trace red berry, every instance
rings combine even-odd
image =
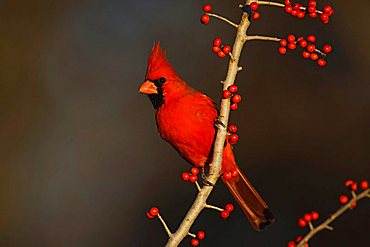
[[[309,44],[308,46],[307,44],[306,50],[309,52],[314,52],[316,48],[315,45],[311,44]]]
[[[330,53],[332,51],[332,47],[329,45],[324,45],[323,47],[323,51],[326,53]]]
[[[291,12],[292,17],[293,16],[297,16],[298,12],[298,10],[294,10],[294,8]]]
[[[332,9],[328,14],[328,16],[332,16],[334,14],[334,10]]]
[[[213,41],[213,45],[215,46],[219,46],[223,43],[222,42],[221,38],[215,38]]]
[[[295,241],[297,243],[299,243],[302,239],[303,237],[302,236],[298,236]]]
[[[312,217],[311,214],[307,214],[309,213],[305,214],[304,215],[303,217],[306,222],[308,222],[312,221]]]
[[[299,36],[297,39],[298,43],[299,42],[304,39],[302,36]]]
[[[225,208],[228,212],[232,212],[234,210],[234,206],[231,204],[227,204],[226,203]]]
[[[223,58],[227,55],[222,51],[219,51],[217,54],[218,57]]]
[[[355,208],[357,206],[357,202],[352,202],[350,206],[351,209]]]
[[[300,47],[305,48],[307,45],[307,41],[303,39],[303,41],[302,39],[299,43]]]
[[[240,175],[239,174],[237,170],[236,169],[232,169],[231,172],[232,177],[236,177]]]
[[[149,213],[153,216],[157,216],[159,213],[159,209],[156,207],[152,207],[149,211]]]
[[[253,12],[254,11],[258,9],[258,3],[257,2],[253,2],[250,4],[250,8]]]
[[[232,93],[236,93],[238,90],[238,86],[236,85],[232,85],[228,87],[228,90]]]
[[[295,40],[295,36],[293,34],[289,34],[287,38],[288,42],[294,42]]]
[[[305,51],[304,52],[303,50],[302,55],[304,58],[309,58],[311,54],[309,52]]]
[[[286,5],[291,5],[292,4],[291,0],[285,0],[284,3]]]
[[[311,53],[311,55],[310,56],[313,61],[316,61],[318,58],[318,54],[316,53]]]
[[[364,180],[360,182],[360,185],[361,189],[365,190],[366,189],[367,189],[369,185],[368,182],[369,181]]]
[[[285,47],[279,47],[278,52],[280,52],[278,53],[282,55],[286,54],[287,50]]]
[[[280,40],[280,45],[284,47],[285,46],[287,45],[287,40],[283,39]]]
[[[231,173],[232,172],[224,172],[223,174],[223,178],[226,180],[230,180],[232,176]]]
[[[311,216],[312,216],[312,220],[317,220],[319,217],[319,213],[316,211],[312,211]]]
[[[316,36],[312,35],[308,35],[307,38],[308,41],[314,43],[316,40]]]
[[[203,10],[206,12],[210,12],[212,10],[212,6],[210,4],[206,4],[203,6]]]
[[[296,48],[296,43],[292,42],[288,44],[288,48],[291,50],[297,49]]]
[[[305,227],[307,223],[304,219],[300,218],[298,221],[298,226],[303,227]]]
[[[326,65],[326,61],[323,59],[318,59],[317,63],[318,63],[319,66],[324,67]]]
[[[328,5],[326,5],[326,7],[325,5],[323,9],[324,13],[329,14],[332,12],[332,7]]]
[[[305,12],[303,11],[299,11],[297,15],[297,16],[299,19],[303,19],[305,16]]]
[[[322,22],[328,21],[329,19],[329,15],[324,13],[320,15],[320,18]]]
[[[315,12],[313,12],[308,15],[312,18],[316,18],[318,14]]]
[[[222,49],[218,46],[213,46],[212,48],[213,52],[217,53],[218,52]]]
[[[315,6],[315,8],[317,4],[316,0],[310,0],[308,4],[310,6]]]
[[[316,7],[314,6],[309,6],[307,9],[307,10],[309,13],[313,13],[316,12]]]
[[[150,212],[146,212],[146,216],[150,219],[152,219],[156,216],[151,215]]]
[[[237,94],[235,94],[232,98],[232,102],[237,103],[241,102],[242,98],[241,95]]]
[[[201,240],[205,238],[205,232],[203,231],[198,231],[197,234],[198,239],[200,239]]]
[[[230,124],[228,128],[229,132],[233,133],[237,132],[237,126],[232,124],[231,126]]]
[[[290,13],[291,13],[293,9],[290,5],[286,5],[285,8],[285,12]]]
[[[231,51],[231,47],[229,45],[225,45],[222,49],[222,50],[225,54],[229,54]]]
[[[230,134],[229,140],[230,144],[236,144],[237,143],[239,138],[237,134],[232,134],[231,136]]]
[[[296,243],[293,241],[289,241],[288,243],[288,247],[296,247]]]
[[[296,3],[293,4],[293,9],[295,10],[299,10],[301,6],[300,4]]]
[[[206,14],[205,14],[201,16],[201,23],[206,25],[209,24],[210,20],[210,17]]]
[[[194,246],[198,246],[199,244],[199,240],[195,238],[194,237],[191,241],[191,245]]]
[[[199,174],[199,169],[195,167],[191,168],[191,172],[194,176],[195,175]]]
[[[197,181],[198,177],[196,175],[192,174],[191,174],[189,178],[189,181],[193,183],[195,183]]]
[[[230,214],[229,211],[225,210],[224,209],[221,213],[221,217],[224,219],[227,219],[228,218]]]
[[[238,108],[238,104],[236,103],[234,103],[230,105],[230,109],[233,111],[237,110]]]
[[[260,19],[261,16],[259,12],[253,12],[251,17],[253,20],[257,20]]]
[[[339,198],[340,203],[342,204],[346,204],[349,200],[347,196],[345,195],[341,195]]]
[[[348,188],[355,182],[352,180],[346,180],[345,182],[345,186]]]
[[[184,181],[188,181],[190,176],[191,175],[187,172],[183,172],[182,174],[182,178]]]
[[[232,95],[231,94],[229,90],[224,90],[223,93],[223,98],[227,99],[228,98]]]
[[[351,186],[351,190],[353,191],[357,191],[358,189],[358,184],[357,183],[353,183]]]

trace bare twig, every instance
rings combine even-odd
[[[367,189],[361,193],[357,195],[354,195],[352,199],[346,204],[340,208],[326,220],[322,223],[316,227],[312,228],[308,233],[297,245],[297,247],[301,247],[305,245],[311,238],[324,229],[333,230],[333,229],[330,225],[331,223],[341,215],[348,210],[352,208],[353,203],[355,203],[360,200],[364,198],[370,197],[370,189]]]
[[[285,4],[277,2],[269,1],[255,1],[260,5],[266,5],[278,7],[285,8]],[[316,13],[320,14],[324,13],[322,11],[318,10],[316,10]],[[306,7],[302,6],[299,8],[302,10],[306,10]]]
[[[166,245],[168,247],[178,246],[181,241],[188,235],[190,228],[200,213],[206,206],[206,201],[215,186],[203,186],[199,192],[194,202],[176,232],[171,235]],[[240,55],[245,41],[247,30],[250,24],[247,13],[243,12],[240,23],[239,25],[232,25],[237,28],[237,32],[232,51],[233,59],[229,59],[228,71],[223,84],[223,89],[226,90],[230,85],[234,84],[236,76],[238,72],[239,64],[238,66]],[[223,150],[227,132],[226,128],[218,128],[214,144],[212,164],[210,166],[210,172],[206,179],[209,183],[216,184],[220,174]],[[227,126],[230,112],[230,99],[222,99],[220,110],[219,119],[224,126]],[[245,4],[250,4],[251,0],[247,0]]]
[[[164,220],[159,213],[157,216],[162,224],[165,230],[168,235],[169,238],[170,236],[171,238],[172,234],[170,230]]]
[[[226,18],[216,14],[212,13],[206,13],[207,15],[212,17],[217,18],[227,23],[236,28],[238,28],[238,25],[235,23]]]

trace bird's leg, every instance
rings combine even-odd
[[[217,128],[221,128],[221,126],[224,128],[226,128],[225,124],[221,121],[221,118],[224,116],[218,116],[217,118],[216,116],[215,123],[215,127]]]

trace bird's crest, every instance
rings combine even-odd
[[[168,62],[165,51],[160,47],[160,43],[158,42],[154,44],[151,53],[149,57],[147,69],[146,78],[153,80],[155,80],[161,77],[167,77],[167,79],[169,79],[173,77],[178,77],[176,73],[169,62]]]

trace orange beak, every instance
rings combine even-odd
[[[157,88],[154,83],[148,80],[147,80],[140,86],[139,91],[140,93],[149,94],[158,94]]]

